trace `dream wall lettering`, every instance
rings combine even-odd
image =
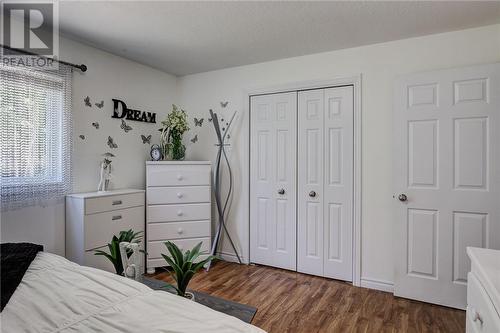
[[[137,110],[127,108],[125,102],[116,99],[112,99],[113,103],[113,113],[112,118],[117,118],[119,119],[124,118],[129,120],[152,123],[156,123],[156,113],[148,112]]]

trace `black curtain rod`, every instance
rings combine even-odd
[[[43,58],[52,60],[60,63],[66,65],[76,68],[83,72],[87,72],[87,66],[83,64],[79,65],[60,60],[53,58],[48,57],[34,53],[9,47],[10,46],[2,45],[0,44],[1,47],[12,51],[27,55],[42,57]]]

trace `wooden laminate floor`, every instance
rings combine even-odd
[[[452,332],[465,332],[465,311],[458,310],[395,297],[389,293],[363,288],[354,287],[347,283],[269,267],[240,265],[221,261],[214,264],[209,272],[201,271],[191,281],[189,288],[241,303],[251,305],[259,309],[251,323],[271,333],[296,332]],[[158,273],[155,278],[173,282],[167,273]]]

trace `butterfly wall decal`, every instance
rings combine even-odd
[[[212,118],[208,118],[208,121],[211,122],[212,122]]]
[[[84,102],[87,107],[92,107],[92,104],[91,104],[89,96],[86,96],[86,98],[84,98]]]
[[[121,126],[120,126],[127,134],[131,129],[132,131],[132,127],[126,124],[126,123],[122,118],[121,122]]]
[[[195,127],[197,126],[202,127],[204,119],[205,118],[198,119],[195,117],[194,119]]]
[[[97,129],[99,129],[100,126],[98,122],[92,122],[92,126],[96,128]]]
[[[109,152],[107,152],[103,154],[101,155],[107,158],[115,157],[115,155]]]
[[[222,108],[226,108],[229,102],[228,101],[224,102],[221,101],[220,104]]]
[[[85,140],[85,135],[79,135],[79,137],[80,139]]]
[[[198,135],[197,134],[190,140],[192,143],[196,143],[198,140]]]
[[[107,143],[109,147],[115,149],[113,148],[118,148],[118,145],[116,144],[111,136],[108,136],[108,140]]]
[[[103,99],[100,103],[95,103],[95,107],[96,106],[99,108],[103,108],[104,104],[104,103]]]
[[[146,138],[146,136],[141,134],[142,143],[145,144],[150,144],[150,143],[152,136],[153,135],[148,135]]]

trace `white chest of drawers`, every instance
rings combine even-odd
[[[164,244],[167,240],[172,241],[182,249],[189,249],[202,241],[202,251],[210,251],[211,241],[211,163],[206,161],[161,161],[157,162],[146,162],[146,199],[147,203],[146,212],[147,264],[148,272],[153,272],[155,267],[167,266],[161,254],[168,253]]]
[[[109,271],[116,272],[113,266],[106,257],[94,255],[94,249],[104,246],[111,241],[113,235],[118,235],[120,231],[132,229],[136,232],[142,231],[144,236],[145,225],[144,190],[128,189],[110,191],[71,194],[66,197],[66,257],[70,260],[82,265],[94,267]]]
[[[467,247],[467,253],[471,261],[471,271],[468,275],[467,292],[466,333],[496,333],[500,332],[500,251],[496,250],[479,248]]]

